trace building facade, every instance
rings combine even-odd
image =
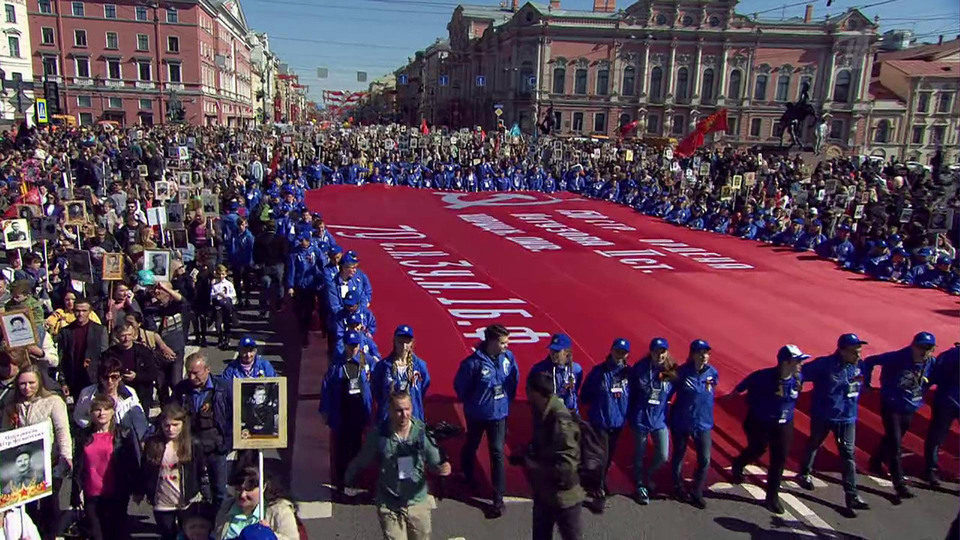
[[[29,111],[25,114],[19,112],[18,108],[26,109],[30,106],[34,98],[33,64],[31,58],[31,43],[26,0],[3,0],[4,12],[0,21],[0,30],[3,34],[4,40],[0,45],[0,69],[3,93],[0,97],[0,119],[5,124],[11,124],[18,119],[32,116]],[[16,97],[22,92],[19,102]]]
[[[737,0],[719,0],[707,3],[690,0],[642,0],[619,10],[615,0],[596,0],[592,11],[566,10],[555,0],[547,5],[515,2],[509,7],[461,5],[455,9],[449,25],[449,92],[440,95],[439,108],[448,116],[437,121],[454,125],[495,125],[494,105],[502,106],[505,124],[517,123],[528,133],[552,110],[554,129],[563,135],[610,136],[632,120],[639,120],[639,134],[683,138],[700,119],[724,107],[729,113],[728,141],[745,144],[761,144],[779,140],[779,119],[787,103],[798,100],[802,88],[809,85],[809,99],[828,124],[830,143],[842,149],[862,148],[868,129],[870,67],[879,40],[877,24],[856,10],[815,21],[811,5],[803,18],[775,21],[760,20],[735,13]],[[812,124],[805,129],[805,137],[812,137]]]
[[[250,47],[246,39],[249,30],[237,0],[195,0],[155,1],[116,0],[112,1],[28,0],[35,84],[56,83],[59,93],[50,109],[75,117],[80,124],[87,125],[100,121],[112,121],[123,125],[163,123],[170,118],[170,110],[182,107],[184,120],[195,124],[236,126],[249,125],[253,119],[251,84]]]

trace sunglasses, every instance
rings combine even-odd
[[[109,380],[114,381],[119,380],[122,376],[118,373],[112,373],[105,378]]]

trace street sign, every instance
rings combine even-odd
[[[494,104],[495,114],[498,117],[502,116],[504,107],[503,104]]]
[[[449,83],[449,77],[446,75],[440,75],[438,81],[439,86],[447,86]]]
[[[404,85],[408,84],[408,78],[406,74],[400,74],[397,79],[398,84]]]
[[[476,78],[476,86],[479,87],[484,87],[485,85],[485,76],[479,74]]]
[[[495,115],[499,117],[502,116],[503,112],[503,110],[502,108],[499,108],[495,109]]]
[[[36,109],[37,119],[38,123],[48,123],[48,114],[47,103],[46,99],[36,99]]]

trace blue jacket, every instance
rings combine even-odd
[[[611,363],[609,359],[603,363],[593,367],[586,378],[580,393],[580,398],[583,404],[589,406],[588,415],[589,422],[595,427],[604,429],[621,428],[625,424],[629,404],[630,384],[630,366]]]
[[[249,268],[253,263],[253,247],[255,239],[252,233],[247,228],[243,233],[239,233],[232,236],[231,241],[227,247],[227,255],[230,265],[234,267]]]
[[[794,249],[798,251],[807,251],[814,250],[819,245],[827,240],[823,234],[815,234],[807,232],[801,234],[794,245]]]
[[[395,391],[405,391],[410,394],[412,403],[414,417],[425,422],[423,400],[429,388],[431,380],[426,363],[414,354],[412,365],[413,380],[409,380],[407,370],[397,371],[395,367],[394,358],[392,354],[376,365],[372,374],[372,386],[377,407],[376,422],[382,422],[388,418],[390,397]]]
[[[319,411],[323,414],[330,429],[336,431],[342,428],[344,418],[341,409],[344,396],[358,390],[362,400],[363,411],[350,411],[353,416],[359,412],[364,425],[368,424],[372,414],[373,400],[370,383],[371,372],[376,367],[371,365],[369,356],[365,365],[365,369],[359,369],[356,383],[351,383],[346,367],[347,362],[360,363],[358,358],[346,358],[342,355],[337,355],[336,359],[329,367],[323,381]],[[357,384],[356,388],[351,389],[351,384]]]
[[[463,403],[465,417],[469,420],[501,420],[509,415],[509,407],[515,396],[519,377],[519,371],[513,353],[508,351],[500,355],[495,359],[489,357],[482,349],[482,345],[478,345],[472,354],[462,361],[455,376],[454,387],[459,401]]]
[[[568,365],[558,366],[548,357],[533,366],[527,377],[527,382],[535,374],[541,372],[551,373],[554,380],[554,392],[564,403],[571,412],[578,412],[578,396],[583,380],[583,369],[577,362],[572,362]]]
[[[876,265],[866,268],[868,274],[877,279],[884,280],[900,280],[905,279],[909,269],[909,265],[905,259],[899,264],[895,264],[892,257],[886,257],[883,261]]]
[[[833,238],[816,246],[815,250],[818,255],[825,258],[837,260],[841,265],[855,256],[856,252],[855,246],[848,240],[841,241],[839,238]]]
[[[286,269],[285,284],[287,288],[295,288],[315,290],[319,289],[322,283],[321,276],[321,267],[323,256],[319,249],[311,245],[306,248],[298,245],[289,253]]]
[[[331,314],[330,319],[331,322],[329,328],[335,333],[337,341],[342,344],[342,340],[347,330],[347,320],[352,313],[354,313],[345,307]],[[363,325],[371,336],[376,332],[377,326],[376,319],[372,312],[363,306],[358,306],[357,311],[361,314]],[[338,351],[343,347],[338,346]]]
[[[628,416],[633,429],[640,432],[651,432],[667,428],[666,416],[669,398],[673,391],[673,382],[661,376],[663,372],[659,365],[655,364],[650,357],[646,356],[635,364],[631,369],[630,379],[631,383]]]
[[[934,407],[944,406],[949,410],[956,411],[960,410],[960,346],[954,346],[940,354],[932,365],[928,382],[930,386],[936,385],[937,389],[934,399]]]
[[[338,266],[332,278],[327,275],[323,276],[326,281],[327,295],[327,302],[331,312],[335,312],[343,308],[343,299],[348,291],[355,291],[360,297],[360,305],[364,307],[369,303],[369,299],[372,294],[372,290],[366,288],[364,280],[365,274],[361,277],[359,269],[354,275],[346,281],[341,280]],[[369,283],[368,278],[366,283]]]
[[[677,396],[671,409],[670,420],[670,429],[678,433],[688,433],[713,429],[714,423],[714,401],[716,389],[718,382],[718,371],[712,365],[708,364],[698,373],[692,361],[688,361],[677,369],[677,379],[671,391]]]
[[[748,416],[760,421],[787,424],[793,420],[796,404],[802,385],[802,376],[798,375],[785,379],[779,378],[777,366],[754,371],[737,385],[734,391],[738,393],[747,392]]]
[[[876,366],[881,366],[880,383],[881,398],[884,404],[892,407],[896,412],[905,414],[915,412],[923,403],[923,394],[925,387],[929,385],[930,368],[934,361],[930,360],[920,363],[913,362],[911,346],[869,357],[864,361],[865,376],[867,385],[871,384],[873,370]]]
[[[249,374],[244,369],[239,359],[232,360],[223,370],[221,377],[225,382],[232,384],[232,380],[236,378],[253,378],[276,377],[277,373],[270,362],[258,354],[255,358]]]
[[[859,398],[863,382],[863,361],[852,364],[845,363],[838,354],[818,358],[803,365],[801,369],[802,380],[813,382],[811,416],[816,419],[832,422],[847,423],[856,421]]]

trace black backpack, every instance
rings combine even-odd
[[[607,446],[604,438],[589,423],[585,421],[577,413],[571,413],[580,430],[580,458],[579,473],[581,485],[587,493],[599,493],[602,489],[608,457]]]

